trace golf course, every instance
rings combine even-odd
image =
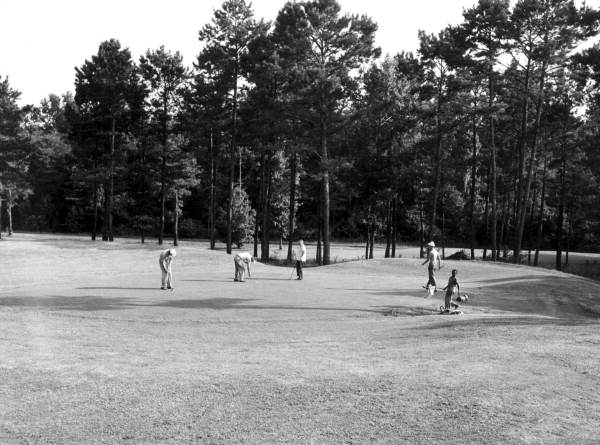
[[[3,263],[0,291],[0,443],[5,444],[361,444],[502,443],[525,444],[591,444],[600,442],[600,282],[543,268],[478,261],[445,261],[435,277],[444,287],[452,269],[457,269],[461,289],[470,299],[460,307],[462,315],[439,315],[444,292],[424,299],[427,270],[414,247],[399,249],[402,258],[361,260],[364,247],[332,244],[333,265],[305,268],[303,281],[296,280],[291,267],[252,263],[250,279],[233,283],[234,263],[224,249],[210,250],[207,242],[183,241],[173,262],[173,291],[161,290],[158,255],[173,244],[140,243],[138,239],[118,239],[112,243],[91,242],[87,237],[17,233],[0,241]],[[314,258],[314,245],[308,244],[308,258]]]

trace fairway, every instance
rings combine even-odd
[[[85,237],[17,234],[0,243],[4,261],[0,291],[0,444],[189,443],[208,444],[523,443],[598,443],[600,439],[600,283],[550,270],[502,264],[445,261],[436,278],[444,287],[452,268],[458,268],[461,289],[471,297],[460,316],[439,315],[436,310],[443,301],[443,292],[424,300],[427,269],[408,249],[401,258],[343,262],[320,268],[306,268],[303,281],[290,280],[291,268],[253,264],[251,278],[242,283],[233,282],[233,260],[222,250],[210,251],[206,242],[183,242],[173,263],[174,291],[160,291],[159,245],[130,239],[110,243],[92,242]],[[357,258],[363,248],[337,250],[333,244],[331,258]],[[309,246],[308,257],[314,257],[314,246]]]

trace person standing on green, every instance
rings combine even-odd
[[[304,244],[303,240],[299,240],[298,248],[295,252],[296,264],[297,279],[302,281],[303,277],[303,265],[306,261],[306,248]]]
[[[427,284],[425,286],[426,290],[431,284],[437,291],[437,285],[435,279],[434,273],[436,261],[438,265],[438,270],[441,269],[441,260],[439,252],[435,248],[435,243],[431,240],[427,245],[427,259],[421,264],[424,265],[428,263],[428,275],[429,275]]]

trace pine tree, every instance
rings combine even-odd
[[[206,77],[218,85],[217,90],[227,95],[223,100],[223,105],[230,110],[229,192],[229,198],[227,206],[227,253],[231,253],[233,207],[235,172],[235,162],[237,149],[238,125],[239,89],[242,76],[241,59],[248,50],[248,46],[264,25],[255,21],[251,5],[244,0],[225,0],[220,9],[215,10],[212,22],[204,26],[199,33],[199,40],[205,43],[205,47],[198,57],[196,68]]]

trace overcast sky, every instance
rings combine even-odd
[[[167,50],[182,52],[186,65],[190,66],[200,50],[198,30],[212,19],[213,10],[223,4],[221,0],[0,0],[2,9],[0,27],[0,76],[9,78],[10,86],[22,92],[21,104],[32,103],[37,104],[51,93],[60,94],[74,90],[75,69],[97,52],[100,43],[111,38],[117,38],[123,47],[129,48],[135,61],[148,49],[156,49],[163,44]],[[447,25],[459,23],[462,18],[462,10],[475,4],[478,0],[339,0],[344,13],[368,14],[379,26],[376,42],[384,53],[395,54],[401,51],[415,51],[417,46],[417,33],[420,28],[428,32],[437,32]],[[286,0],[253,0],[252,5],[257,16],[273,21]],[[588,5],[600,8],[600,0],[586,0]]]

